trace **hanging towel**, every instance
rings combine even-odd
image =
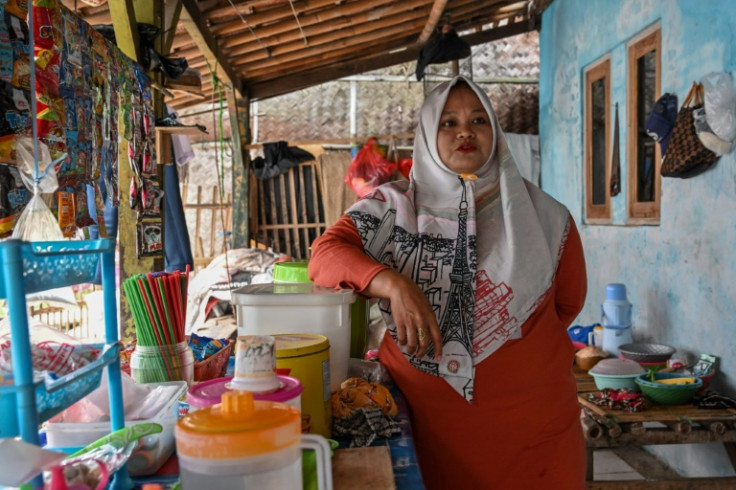
[[[618,107],[618,103],[615,104],[615,113],[614,130],[611,167],[610,194],[612,198],[620,193],[620,163],[619,140],[619,126]]]

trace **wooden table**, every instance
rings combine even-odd
[[[634,413],[598,406],[586,399],[589,393],[598,391],[591,375],[574,367],[578,390],[578,399],[581,406],[581,421],[586,438],[587,452],[587,472],[588,488],[603,489],[609,488],[644,489],[666,488],[671,489],[717,489],[736,488],[736,477],[721,477],[634,481],[593,481],[593,451],[598,448],[612,448],[624,446],[638,446],[668,444],[723,443],[732,465],[736,470],[736,409],[703,409],[687,405],[668,406],[656,404],[644,411]]]

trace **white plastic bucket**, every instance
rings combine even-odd
[[[347,377],[351,340],[350,306],[355,300],[355,294],[350,290],[337,290],[309,284],[258,284],[243,287],[234,291],[232,295],[237,317],[238,335],[269,335],[307,333],[325,335],[329,340],[330,388],[333,392],[340,389],[340,385]]]

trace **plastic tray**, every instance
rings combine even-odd
[[[157,423],[163,425],[163,432],[144,437],[139,446],[132,454],[128,462],[129,473],[134,476],[148,475],[157,471],[160,467],[173,453],[175,448],[174,431],[175,424],[178,419],[179,401],[185,394],[188,387],[186,381],[172,381],[168,382],[145,385],[152,387],[159,385],[170,386],[177,386],[171,398],[158,412],[154,417],[144,420],[126,420],[125,426],[147,423]],[[110,422],[82,423],[49,422],[46,425],[46,437],[48,449],[67,451],[85,446],[110,433]]]
[[[90,393],[99,386],[102,374],[102,368],[113,363],[118,358],[120,349],[119,344],[114,344],[106,347],[100,346],[104,350],[98,359],[69,374],[50,382],[39,380],[34,383],[36,395],[36,402],[39,421],[47,420]],[[21,387],[12,386],[0,386],[0,411],[3,415],[0,419],[0,437],[14,437],[18,435],[19,431],[16,402],[16,393]]]
[[[3,242],[3,246],[10,246],[16,243],[20,246],[23,265],[23,277],[27,294],[74,284],[90,282],[94,279],[101,253],[113,250],[114,244],[110,239],[99,239],[101,240],[81,241],[25,242],[17,240],[8,240]],[[6,298],[4,282],[0,280],[0,298]]]

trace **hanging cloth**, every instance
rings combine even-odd
[[[621,189],[620,176],[620,162],[619,139],[619,127],[618,104],[616,102],[615,109],[614,132],[611,165],[610,193],[611,197],[618,195]]]

